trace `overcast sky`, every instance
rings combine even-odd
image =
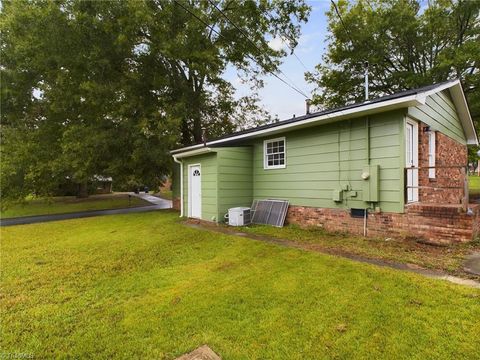
[[[319,0],[315,1],[307,1],[312,8],[308,23],[302,26],[302,34],[299,40],[299,43],[295,50],[295,54],[299,57],[308,70],[313,71],[315,66],[319,63],[326,46],[327,28],[327,21],[325,13],[329,8],[330,4],[330,0]],[[305,98],[274,77],[269,76],[264,78],[265,86],[260,92],[262,103],[265,107],[273,116],[278,115],[279,119],[282,120],[292,117],[293,113],[297,116],[305,114]],[[313,87],[304,80],[305,68],[294,55],[290,55],[285,58],[283,63],[280,67],[284,74],[289,78],[288,82],[292,83],[309,96]],[[247,94],[249,90],[245,85],[240,84],[235,71],[231,69],[225,75],[226,79],[228,80],[238,89],[237,94],[239,96]],[[278,39],[270,44],[274,48],[285,45]],[[280,77],[284,78],[283,74],[279,74]]]

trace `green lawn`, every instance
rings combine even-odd
[[[120,215],[2,228],[1,317],[0,345],[3,353],[27,353],[39,358],[88,358],[105,359],[120,358],[171,359],[206,343],[225,359],[310,359],[314,358],[347,359],[471,359],[480,358],[480,291],[416,275],[354,262],[344,259],[186,227],[179,223],[177,212]]]
[[[480,177],[475,175],[470,175],[469,178],[469,190],[470,196],[479,197],[480,197]]]
[[[129,202],[128,194],[110,194],[106,195],[97,195],[82,199],[77,198],[73,196],[60,197],[56,197],[49,199],[39,199],[29,200],[24,203],[14,205],[1,213],[1,218],[9,218],[16,217],[40,215],[64,213],[83,211],[123,208],[131,206],[142,206],[149,205],[149,203],[141,199],[132,196]]]

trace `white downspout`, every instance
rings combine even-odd
[[[180,217],[183,217],[184,210],[183,187],[183,162],[178,160],[174,154],[173,156],[174,162],[180,164]]]

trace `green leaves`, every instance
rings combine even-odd
[[[75,182],[85,182],[95,175],[112,176],[115,184],[158,184],[170,170],[171,159],[167,150],[201,141],[202,127],[206,127],[209,138],[221,136],[247,124],[258,123],[268,119],[268,115],[258,104],[257,88],[263,84],[255,78],[259,74],[276,70],[283,54],[268,47],[268,39],[272,36],[281,36],[295,44],[299,34],[300,22],[306,21],[309,9],[302,0],[288,1],[212,1],[200,0],[140,1],[95,1],[63,0],[54,2],[32,1],[3,1],[0,15],[1,45],[2,195],[17,198],[33,192],[46,196],[67,178]],[[252,94],[239,100],[234,99],[234,88],[221,77],[233,65],[252,85]]]
[[[339,0],[338,5],[339,17],[333,6],[327,14],[329,21],[329,28],[332,34],[323,63],[318,65],[315,72],[306,74],[307,81],[317,85],[314,102],[329,107],[339,106],[344,104],[363,101],[364,61],[370,61],[370,92],[373,97],[456,78],[461,79],[470,104],[472,115],[478,122],[480,118],[480,98],[476,93],[480,83],[479,67],[480,51],[480,32],[479,15],[480,3],[473,1],[433,1],[426,4],[417,1],[361,0],[350,2]]]

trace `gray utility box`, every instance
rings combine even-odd
[[[236,207],[234,208],[230,208],[228,212],[228,224],[231,226],[240,226],[249,225],[251,222],[251,212],[250,208],[246,207]]]

